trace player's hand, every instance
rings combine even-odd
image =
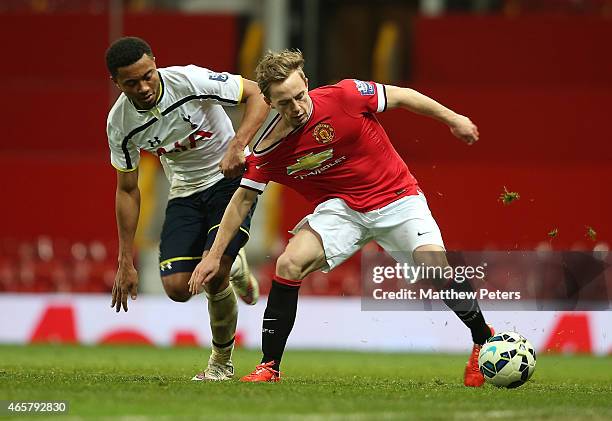
[[[234,138],[230,143],[228,148],[224,156],[219,165],[221,171],[226,178],[235,178],[240,176],[244,173],[245,167],[245,161],[244,148],[240,146],[238,142]]]
[[[118,269],[112,291],[112,297],[111,308],[115,308],[118,313],[122,306],[126,313],[128,309],[127,303],[128,297],[129,295],[133,301],[137,298],[138,277],[137,272],[133,265],[120,265]]]
[[[207,255],[196,267],[192,273],[189,283],[190,294],[195,295],[201,292],[203,286],[207,283],[218,273],[220,265],[220,260]]]
[[[468,118],[461,115],[457,115],[457,116],[450,125],[450,129],[452,134],[456,137],[460,139],[469,145],[471,145],[476,142],[479,138],[479,134],[477,126]]]

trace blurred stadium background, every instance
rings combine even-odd
[[[198,299],[181,306],[161,295],[157,263],[157,250],[167,186],[156,157],[142,160],[140,178],[143,201],[137,241],[142,293],[127,314],[116,315],[109,307],[117,253],[114,211],[115,171],[110,165],[105,130],[106,115],[117,94],[105,70],[104,53],[109,43],[121,35],[141,36],[152,45],[159,66],[194,64],[253,77],[253,70],[263,50],[291,47],[303,50],[311,88],[351,77],[413,87],[471,117],[479,126],[482,141],[468,149],[437,122],[395,111],[378,116],[425,192],[450,250],[608,250],[612,232],[609,220],[612,209],[612,141],[609,128],[612,76],[612,0],[424,0],[420,1],[308,0],[5,0],[0,3],[0,39],[4,39],[0,79],[3,95],[3,139],[0,143],[0,163],[5,170],[0,235],[0,342],[137,343],[208,346],[205,305]],[[361,313],[359,255],[328,275],[313,274],[304,282],[297,326],[290,347],[418,351],[467,351],[464,329],[451,313],[413,312]],[[502,328],[515,329],[529,337],[539,350],[608,354],[612,352],[610,311],[586,313],[564,312],[490,313],[491,322]],[[289,238],[288,229],[313,208],[292,191],[272,186],[259,206],[247,253],[266,293],[276,258]],[[239,326],[240,343],[257,349],[265,299],[253,308],[242,307]],[[498,199],[505,187],[522,197],[510,206],[503,206]],[[228,110],[237,123],[240,110]],[[597,235],[587,235],[591,226]]]

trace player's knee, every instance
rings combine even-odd
[[[184,302],[188,301],[191,297],[191,295],[188,291],[186,292],[181,290],[173,289],[166,289],[167,296],[172,300],[176,302]]]
[[[294,280],[302,280],[306,274],[305,269],[305,265],[300,262],[296,257],[289,253],[285,252],[281,254],[277,260],[276,267],[276,271],[279,276],[283,278]]]
[[[419,247],[413,251],[413,259],[416,265],[422,265],[430,267],[448,267],[448,262],[445,250],[439,246],[429,245]]]
[[[210,280],[205,286],[206,290],[209,294],[215,294],[220,292],[224,290],[228,287],[229,283],[229,279],[227,275],[225,276],[217,275]]]
[[[181,273],[183,272],[162,277],[162,283],[165,291],[168,297],[174,301],[179,302],[185,302],[189,300],[191,296],[188,286],[188,281],[190,277],[191,273]]]
[[[219,270],[215,276],[207,283],[205,287],[207,292],[210,294],[215,294],[220,292],[224,290],[228,287],[229,283],[229,275],[232,262],[231,260],[224,261],[226,256],[223,256],[221,264]]]

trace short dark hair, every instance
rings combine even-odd
[[[113,42],[107,50],[106,53],[106,63],[108,70],[113,77],[117,76],[118,69],[121,67],[128,66],[140,60],[145,53],[152,58],[153,54],[151,48],[147,42],[140,38],[136,37],[123,37]]]

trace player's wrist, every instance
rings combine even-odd
[[[249,138],[245,136],[241,136],[240,134],[236,134],[236,136],[234,137],[230,143],[229,147],[234,149],[237,151],[242,151],[249,143]]]
[[[128,254],[120,254],[118,258],[118,264],[120,268],[125,267],[125,268],[134,267],[132,254],[130,253]]]
[[[223,252],[218,250],[214,248],[211,248],[208,253],[209,254],[203,255],[203,258],[211,259],[216,261],[220,261],[223,254]]]
[[[445,117],[446,124],[451,128],[456,128],[460,126],[462,117],[461,115],[456,113],[449,110],[448,114]]]

